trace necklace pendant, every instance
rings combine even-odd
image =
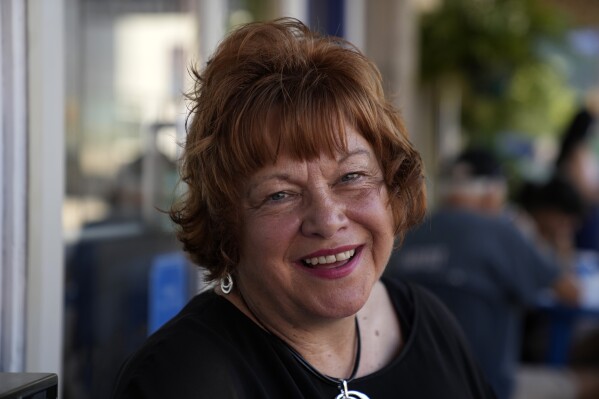
[[[370,399],[367,395],[357,391],[356,391],[351,390],[346,392],[342,392],[338,395],[337,395],[335,399]]]
[[[370,399],[368,396],[360,392],[351,390],[353,391],[342,392],[334,399]]]
[[[352,391],[354,390],[349,391],[347,385],[347,381],[345,380],[341,380],[342,386],[340,386],[341,394],[337,395],[335,399],[370,399],[367,395],[357,391]]]

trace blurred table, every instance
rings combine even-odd
[[[56,399],[58,390],[58,378],[56,374],[48,373],[0,373],[0,399]]]
[[[549,346],[547,356],[547,362],[552,365],[561,366],[567,362],[570,345],[573,340],[576,327],[585,322],[599,325],[599,253],[592,251],[580,250],[577,254],[575,269],[579,284],[580,292],[580,306],[569,306],[558,303],[550,296],[541,297],[538,308],[549,317]]]

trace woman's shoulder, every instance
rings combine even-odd
[[[383,281],[395,306],[397,312],[403,323],[415,328],[423,328],[433,324],[441,324],[459,330],[460,328],[451,312],[439,298],[427,288],[417,283],[397,277],[390,276],[386,276]]]
[[[386,288],[398,311],[405,310],[413,311],[417,308],[424,307],[433,312],[446,311],[445,307],[433,293],[421,285],[412,281],[395,276],[390,275],[384,277],[382,280]]]
[[[415,283],[395,278],[385,278],[384,282],[394,303],[405,334],[405,343],[398,357],[389,366],[387,370],[393,381],[408,372],[417,371],[423,375],[436,375],[436,383],[425,388],[411,379],[401,381],[407,392],[418,392],[419,397],[439,397],[444,392],[448,398],[459,392],[459,398],[493,398],[491,391],[470,353],[459,324],[443,303],[432,293],[425,288]],[[443,372],[447,370],[453,370],[448,374]],[[430,394],[423,394],[426,390]],[[409,393],[405,397],[412,397]],[[437,349],[431,352],[432,347]]]
[[[437,355],[451,358],[470,357],[468,346],[461,327],[453,314],[439,298],[426,288],[412,282],[396,279],[387,279],[385,281],[406,335],[405,351],[409,353],[416,347],[436,346],[443,349],[443,353]]]
[[[236,313],[226,301],[212,293],[205,293],[195,297],[171,320],[149,337],[143,345],[122,365],[115,389],[114,398],[142,397],[146,398],[171,397],[186,398],[192,391],[196,397],[210,397],[213,388],[233,386],[230,379],[235,375],[234,371],[243,357],[238,336],[249,327],[240,315]],[[216,397],[230,397],[224,392],[220,392]]]
[[[229,331],[227,325],[240,323],[239,315],[231,309],[228,302],[211,291],[208,291],[195,296],[185,305],[181,311],[150,336],[140,350],[142,353],[167,346],[172,349],[182,346],[186,347],[191,343],[194,348],[203,346],[207,343],[210,346],[216,345],[223,335]]]

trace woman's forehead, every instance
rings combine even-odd
[[[349,154],[361,149],[371,153],[373,152],[372,147],[362,134],[357,131],[352,125],[346,123],[338,131],[338,140],[332,141],[320,141],[316,147],[317,152],[304,153],[287,141],[280,146],[275,158],[275,162],[280,156],[298,160],[310,160],[324,157],[333,158],[338,160],[344,158]]]

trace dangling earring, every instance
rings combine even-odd
[[[231,291],[233,287],[233,280],[231,274],[227,272],[220,282],[220,287],[221,291],[225,294],[229,294]]]

